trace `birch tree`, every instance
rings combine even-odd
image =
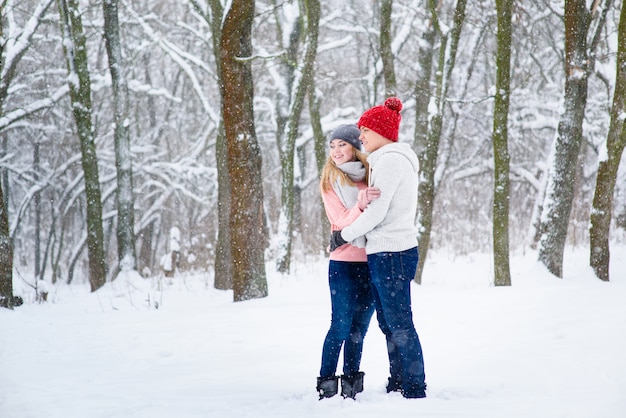
[[[126,75],[124,68],[119,30],[118,0],[103,0],[104,22],[104,34],[112,84],[114,117],[114,133],[115,155],[117,175],[117,198],[116,202],[117,210],[117,238],[119,267],[121,271],[136,270],[135,238],[134,229],[134,208],[132,166],[132,158],[130,146],[128,94]]]
[[[511,286],[511,280],[509,258],[509,202],[510,194],[508,136],[508,117],[509,111],[510,87],[511,38],[512,34],[511,21],[513,0],[496,0],[497,18],[498,22],[496,64],[496,92],[495,96],[493,132],[492,136],[494,159],[494,186],[493,209],[493,246],[494,268],[494,285],[499,286]]]
[[[609,281],[609,268],[610,254],[609,235],[612,216],[613,198],[620,161],[626,145],[626,5],[622,4],[618,30],[618,47],[616,63],[616,75],[610,124],[606,142],[601,148],[600,159],[590,220],[590,265],[598,278],[604,281]]]
[[[86,43],[78,2],[74,0],[57,0],[59,9],[64,40],[64,49],[68,71],[68,81],[73,113],[81,148],[81,161],[84,174],[85,192],[87,211],[86,221],[87,227],[87,244],[89,264],[89,280],[92,292],[96,291],[106,283],[106,272],[102,218],[102,205],[96,149],[92,126],[91,84],[88,63]]]
[[[229,173],[231,196],[229,223],[231,238],[231,247],[234,301],[240,301],[267,296],[267,283],[264,260],[264,249],[267,238],[263,222],[263,195],[261,169],[262,159],[255,131],[253,103],[254,93],[250,59],[252,55],[251,30],[254,17],[255,4],[254,0],[233,0],[224,18],[220,46],[222,61],[222,75],[221,94],[224,99],[222,105],[222,112],[228,149]]]

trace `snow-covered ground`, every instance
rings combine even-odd
[[[536,253],[512,256],[512,287],[492,287],[491,255],[454,258],[433,253],[425,271],[424,284],[413,286],[414,318],[424,351],[428,388],[427,399],[406,400],[396,393],[385,394],[388,363],[383,336],[374,318],[366,339],[362,367],[365,372],[365,390],[355,401],[339,397],[318,401],[314,383],[319,370],[322,343],[331,315],[326,276],[327,260],[313,259],[296,264],[289,276],[277,275],[268,263],[269,298],[233,303],[232,292],[215,290],[208,275],[183,276],[160,284],[157,279],[120,279],[91,295],[87,284],[61,285],[51,288],[48,303],[37,304],[20,280],[15,279],[16,292],[25,296],[26,304],[12,311],[0,308],[0,418],[90,418],[283,417],[290,418],[325,417],[426,417],[626,418],[626,247],[612,248],[611,282],[604,283],[592,277],[585,250],[567,250],[564,280],[551,277],[536,261]]]

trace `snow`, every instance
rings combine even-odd
[[[234,304],[231,291],[216,291],[208,274],[180,275],[171,279],[141,279],[123,276],[91,295],[88,283],[49,286],[48,303],[37,303],[21,280],[15,280],[15,293],[24,296],[25,304],[12,311],[0,308],[0,418],[121,417],[239,417],[342,417],[377,418],[384,416],[507,418],[513,417],[622,418],[626,413],[626,246],[612,247],[611,282],[605,283],[593,277],[586,249],[566,249],[563,280],[552,276],[536,261],[537,253],[511,255],[512,287],[492,287],[492,257],[484,253],[458,257],[430,251],[422,286],[413,285],[414,319],[424,349],[428,388],[428,398],[408,400],[395,393],[385,394],[388,363],[383,336],[374,317],[366,338],[362,366],[365,373],[365,390],[355,401],[338,396],[319,402],[314,387],[319,368],[322,341],[329,325],[330,307],[324,258],[294,262],[292,274],[283,276],[268,268],[269,297]]]

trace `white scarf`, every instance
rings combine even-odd
[[[358,197],[359,189],[355,186],[347,184],[342,184],[338,178],[332,185],[334,191],[345,208],[349,209],[358,203]],[[360,161],[353,161],[344,163],[336,167],[347,175],[354,183],[362,182],[365,178],[365,168]],[[365,248],[365,236],[360,236],[350,243],[356,247]]]

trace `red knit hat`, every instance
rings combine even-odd
[[[365,127],[371,129],[384,137],[397,143],[399,127],[401,120],[400,112],[402,108],[402,102],[397,97],[391,97],[384,101],[384,105],[373,107],[363,113],[357,124],[358,128]]]

